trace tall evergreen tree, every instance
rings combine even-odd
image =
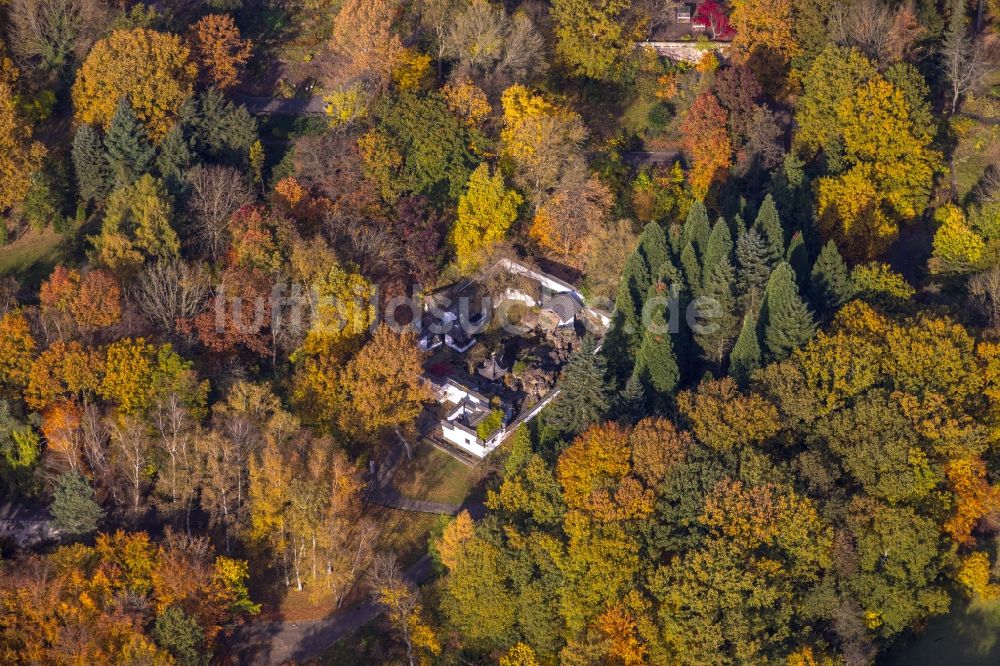
[[[670,252],[673,257],[679,257],[685,243],[683,242],[684,230],[684,224],[675,223],[668,226],[666,237]]]
[[[631,373],[641,340],[641,321],[644,298],[649,288],[651,277],[648,272],[645,260],[637,248],[627,259],[618,288],[615,301],[615,316],[605,341],[604,352],[610,364],[614,375],[623,380]]]
[[[635,303],[637,311],[641,311],[645,295],[652,282],[652,276],[647,268],[645,259],[638,251],[634,251],[626,261],[622,276],[622,283],[629,291]]]
[[[753,372],[761,366],[761,352],[759,340],[757,317],[749,311],[744,317],[741,330],[730,355],[729,373],[740,386],[746,387]]]
[[[712,269],[707,279],[702,297],[714,301],[709,305],[714,316],[709,320],[701,321],[694,331],[694,339],[701,348],[706,359],[721,369],[737,332],[739,320],[735,313],[736,307],[734,289],[734,273],[729,260],[724,258]]]
[[[94,490],[77,471],[67,471],[58,477],[53,495],[53,501],[50,509],[56,526],[69,535],[78,536],[93,533],[103,518],[104,512],[94,499]]]
[[[574,434],[581,432],[590,426],[600,422],[607,416],[610,406],[606,361],[603,355],[595,353],[596,343],[592,336],[587,335],[577,350],[573,353],[563,370],[559,383],[560,393],[549,408],[547,422],[563,433]]]
[[[132,184],[141,175],[150,171],[155,158],[155,150],[150,142],[145,128],[136,116],[128,99],[124,96],[119,102],[104,140],[105,146],[117,186]]]
[[[682,298],[687,291],[687,286],[685,278],[682,272],[675,266],[673,261],[668,257],[660,267],[653,284],[654,289],[659,284],[664,284],[669,290],[672,286]]]
[[[763,337],[770,359],[782,360],[812,337],[816,327],[812,314],[806,304],[799,295],[794,272],[786,262],[782,262],[772,272],[764,296],[760,325],[763,331]]]
[[[652,282],[652,278],[647,269],[645,260],[639,252],[635,251],[630,256],[625,264],[616,302],[616,308],[621,308],[627,319],[627,323],[631,324],[635,335],[638,335],[638,330],[641,319],[645,296]]]
[[[238,168],[246,168],[251,145],[258,140],[258,128],[256,120],[243,105],[234,104],[220,91],[214,88],[210,88],[198,97],[197,103],[187,104],[181,113],[183,123],[188,130],[192,146],[199,154],[228,164]]]
[[[748,230],[748,226],[744,219],[743,214],[737,213],[733,218],[733,224],[732,226],[736,233],[738,238],[744,233]]]
[[[191,153],[180,126],[176,126],[167,134],[162,143],[156,161],[156,166],[164,180],[170,190],[176,190],[181,182],[185,170],[191,162]]]
[[[768,253],[766,242],[756,230],[751,228],[739,237],[736,249],[737,271],[736,287],[741,299],[744,309],[750,311],[757,311],[770,274],[770,270],[767,259]]]
[[[680,372],[664,310],[657,307],[650,319],[650,325],[645,329],[636,365],[635,372],[642,381],[650,394],[662,402],[673,395],[680,381]]]
[[[814,308],[823,316],[827,316],[835,311],[841,305],[852,297],[854,290],[849,269],[840,254],[834,241],[830,240],[823,247],[811,271],[810,290],[810,299]]]
[[[639,239],[638,251],[645,261],[648,273],[651,277],[658,275],[660,268],[664,262],[668,260],[668,252],[665,235],[661,226],[655,222],[649,222],[645,226]]]
[[[711,228],[706,207],[702,202],[696,200],[691,205],[683,227],[682,236],[682,246],[691,243],[700,254],[704,254],[707,248],[708,240],[711,232]]]
[[[720,217],[716,222],[711,232],[702,264],[702,274],[708,276],[718,264],[725,260],[731,264],[734,245],[729,227],[725,220]]]
[[[646,402],[646,396],[642,381],[637,374],[633,373],[626,382],[624,388],[616,399],[614,413],[616,421],[625,424],[634,424],[646,416],[648,411]]]
[[[811,198],[811,189],[809,180],[804,171],[804,163],[796,154],[794,150],[785,155],[782,167],[773,172],[771,189],[774,195],[774,199],[777,210],[786,227],[791,230],[803,230],[807,228],[813,206]]]
[[[85,202],[101,202],[106,198],[111,188],[112,178],[111,170],[101,137],[95,128],[88,124],[84,124],[79,127],[74,137],[71,153],[79,196]]]
[[[701,267],[693,245],[690,241],[687,243],[682,252],[680,258],[681,265],[686,283],[692,295],[700,293],[702,285]]]
[[[759,210],[753,227],[766,242],[768,263],[772,266],[781,261],[785,255],[785,237],[781,222],[772,195],[768,194],[765,198]]]
[[[808,283],[809,271],[809,260],[808,251],[802,233],[797,230],[793,235],[788,247],[785,258],[795,273],[800,292],[804,293]]]

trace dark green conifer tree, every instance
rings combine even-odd
[[[720,217],[716,222],[711,232],[702,264],[702,274],[706,276],[710,275],[715,266],[724,260],[732,264],[732,254],[734,245],[729,227],[725,220]]]
[[[149,172],[155,159],[155,150],[150,142],[145,128],[136,116],[128,99],[123,97],[119,102],[104,140],[105,147],[117,186],[130,184],[143,174]]]
[[[769,358],[773,360],[781,360],[788,357],[793,350],[799,348],[814,335],[816,327],[811,311],[799,295],[794,272],[786,262],[782,262],[773,270],[764,295],[760,325]]]
[[[683,249],[684,244],[683,237],[684,236],[683,225],[678,223],[674,223],[669,226],[667,230],[667,239],[670,252],[673,257],[679,257],[680,253]]]
[[[184,173],[191,161],[191,153],[181,128],[177,125],[165,137],[160,147],[160,151],[156,161],[156,165],[168,188],[174,192],[178,188],[183,178]]]
[[[704,254],[707,248],[708,240],[711,232],[711,228],[706,207],[701,201],[693,201],[684,224],[682,234],[682,247],[691,242],[700,254]]]
[[[758,212],[753,228],[759,233],[766,243],[768,264],[772,266],[781,261],[785,255],[785,236],[772,194],[767,194]]]
[[[797,231],[793,235],[788,247],[785,258],[795,273],[800,293],[804,293],[808,284],[809,272],[809,260],[808,251],[801,232]]]
[[[55,526],[70,536],[79,536],[89,534],[96,531],[105,513],[94,499],[94,490],[77,471],[66,471],[57,478],[50,509]]]
[[[814,308],[823,316],[829,316],[841,305],[852,297],[854,290],[849,270],[838,250],[834,241],[830,240],[823,247],[811,271],[810,288],[810,299]]]
[[[256,120],[243,105],[234,104],[220,91],[214,88],[210,88],[198,97],[197,103],[186,105],[182,112],[182,123],[185,127],[190,138],[192,148],[200,155],[239,168],[247,168],[250,147],[258,138],[258,128]]]
[[[810,182],[804,171],[804,162],[796,155],[794,150],[785,155],[782,166],[773,172],[771,190],[773,192],[775,204],[781,219],[789,230],[804,230],[808,228],[811,213],[813,209]]]
[[[661,226],[655,222],[649,222],[645,226],[639,238],[638,251],[645,261],[648,274],[652,277],[658,274],[660,268],[664,262],[668,260],[669,255],[666,242],[666,236]]]
[[[686,284],[692,295],[696,295],[700,293],[702,285],[702,280],[701,269],[697,254],[692,243],[688,242],[681,253],[680,260]]]
[[[649,394],[661,404],[673,395],[680,381],[680,371],[673,346],[672,336],[669,330],[665,310],[657,307],[651,315],[649,325],[645,328],[635,370]]]
[[[638,334],[639,323],[641,319],[645,296],[653,279],[647,269],[645,260],[639,252],[635,250],[626,261],[616,300],[616,307],[626,315],[627,321]]]
[[[71,154],[79,196],[84,201],[90,203],[103,201],[107,196],[111,188],[112,178],[111,170],[102,140],[96,129],[88,124],[84,124],[79,127],[74,137]]]
[[[678,294],[682,297],[687,291],[687,285],[683,273],[675,266],[673,261],[668,257],[661,266],[652,287],[656,288],[658,283],[665,285],[668,289],[672,287],[676,288]]]
[[[574,435],[603,420],[607,415],[610,407],[606,360],[603,355],[595,353],[596,343],[592,336],[587,335],[578,349],[574,351],[563,370],[559,383],[560,393],[547,411],[547,423],[564,433]]]
[[[694,338],[702,350],[704,357],[718,369],[722,368],[726,357],[738,332],[739,320],[736,314],[736,299],[734,291],[734,271],[728,259],[723,259],[712,270],[707,278],[702,298],[712,300],[704,302],[699,309],[699,313],[710,313],[711,317],[703,320],[699,317],[694,333]]]
[[[736,274],[736,288],[741,300],[744,310],[751,311],[758,310],[770,273],[770,269],[767,261],[768,252],[766,242],[756,230],[752,228],[740,236],[736,248],[737,269]]]
[[[624,388],[615,401],[615,420],[624,424],[631,425],[636,423],[648,414],[646,395],[642,381],[637,374],[633,373],[626,382]]]
[[[730,355],[729,373],[741,387],[746,387],[753,372],[761,366],[761,350],[759,340],[757,316],[753,313],[748,312],[744,317],[740,333]]]
[[[631,373],[641,340],[641,322],[644,297],[649,288],[651,278],[647,271],[645,260],[637,249],[627,259],[619,285],[615,301],[615,315],[610,329],[606,337],[603,351],[609,362],[613,375],[623,382]]]

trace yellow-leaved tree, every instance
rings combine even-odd
[[[20,391],[28,382],[35,351],[37,344],[31,330],[30,322],[21,310],[14,310],[0,316],[0,388],[7,388],[13,391]]]
[[[311,326],[301,346],[292,355],[292,360],[297,366],[292,398],[299,410],[300,416],[312,425],[328,427],[340,410],[344,394],[340,386],[340,374],[346,357],[358,350],[376,315],[374,305],[375,287],[356,271],[335,265],[314,279],[311,292],[313,299],[310,303]]]
[[[960,273],[969,272],[979,267],[986,249],[986,244],[983,238],[971,228],[962,210],[953,204],[948,204],[936,210],[935,219],[939,224],[933,240],[933,255],[929,265],[933,272],[946,273]]]
[[[513,172],[513,179],[536,207],[540,206],[546,193],[557,185],[564,175],[582,170],[585,166],[579,146],[588,134],[580,116],[569,108],[556,104],[521,85],[512,85],[502,94],[503,124],[501,132],[501,156],[506,170]]]
[[[478,126],[490,114],[492,110],[485,92],[467,77],[454,81],[450,81],[443,86],[442,91],[448,109],[471,126]]]
[[[869,81],[854,94],[842,100],[837,110],[837,117],[842,129],[844,159],[849,169],[839,176],[826,176],[817,181],[817,214],[821,231],[829,238],[833,238],[845,254],[855,259],[870,259],[886,250],[898,234],[898,222],[918,216],[926,205],[939,156],[929,149],[929,137],[915,133],[908,105],[902,92],[890,83],[879,77]]]
[[[172,206],[162,182],[145,173],[136,183],[118,189],[109,197],[100,234],[91,238],[94,248],[96,261],[115,271],[137,269],[147,258],[166,259],[178,256],[180,248],[179,239],[171,224]]]
[[[574,74],[604,80],[615,80],[623,74],[625,61],[633,50],[633,42],[641,36],[639,13],[633,10],[630,3],[624,0],[555,0],[552,4],[552,15],[556,40],[556,52]]]
[[[465,545],[475,536],[475,525],[468,511],[462,510],[445,528],[440,539],[435,542],[435,547],[442,564],[451,569],[457,566]]]
[[[732,45],[739,58],[744,61],[754,56],[756,52],[763,50],[778,54],[786,61],[799,54],[800,49],[793,33],[792,8],[792,0],[732,0],[730,20],[735,31]]]
[[[83,122],[108,126],[122,97],[128,98],[137,116],[146,126],[151,139],[159,142],[173,126],[181,104],[191,96],[198,67],[190,59],[190,50],[179,36],[142,28],[131,30],[118,30],[95,44],[80,68],[72,88],[72,97],[77,119]]]
[[[341,427],[355,437],[373,439],[386,431],[407,428],[414,422],[431,395],[421,379],[423,355],[417,346],[413,333],[399,335],[384,325],[377,329],[372,339],[350,360],[340,378],[341,387],[346,396],[340,416]]]
[[[517,217],[518,208],[524,200],[519,193],[505,187],[503,176],[498,172],[491,175],[489,167],[482,163],[470,176],[467,192],[460,197],[458,205],[458,215],[451,237],[459,268],[464,271],[472,270],[480,264],[484,254],[505,238],[508,231]]]
[[[10,83],[0,80],[0,154],[4,155],[0,162],[0,213],[23,200],[31,185],[32,177],[39,169],[46,151],[42,144],[32,140],[32,128],[19,114],[14,102],[14,89]],[[5,229],[1,229],[0,236],[5,236]]]

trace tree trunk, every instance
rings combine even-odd
[[[412,460],[412,455],[410,446],[407,440],[401,434],[398,429],[394,429],[397,436],[404,445],[408,460]]]
[[[949,156],[948,163],[950,174],[951,195],[954,200],[957,200],[958,196],[958,191],[957,176],[953,156]]]

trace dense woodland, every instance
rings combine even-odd
[[[4,663],[239,663],[241,628],[282,617],[282,598],[323,598],[327,613],[346,612],[367,596],[383,609],[383,639],[347,635],[321,663],[484,664],[707,664],[864,665],[912,639],[957,603],[1000,599],[1000,71],[995,67],[1000,18],[998,0],[707,0],[695,12],[705,31],[686,39],[698,57],[675,61],[637,44],[677,20],[675,0],[196,0],[0,0],[0,493],[6,505],[50,516],[56,537],[27,547],[0,543],[0,660]],[[482,464],[483,518],[463,511],[420,532],[409,561],[365,492],[375,462],[417,437],[417,420],[433,396],[420,378],[425,357],[413,332],[382,324],[386,303],[470,278],[506,257],[558,272],[612,319],[603,340],[587,338],[561,371],[559,397]],[[433,574],[417,581],[406,570],[427,553]]]

